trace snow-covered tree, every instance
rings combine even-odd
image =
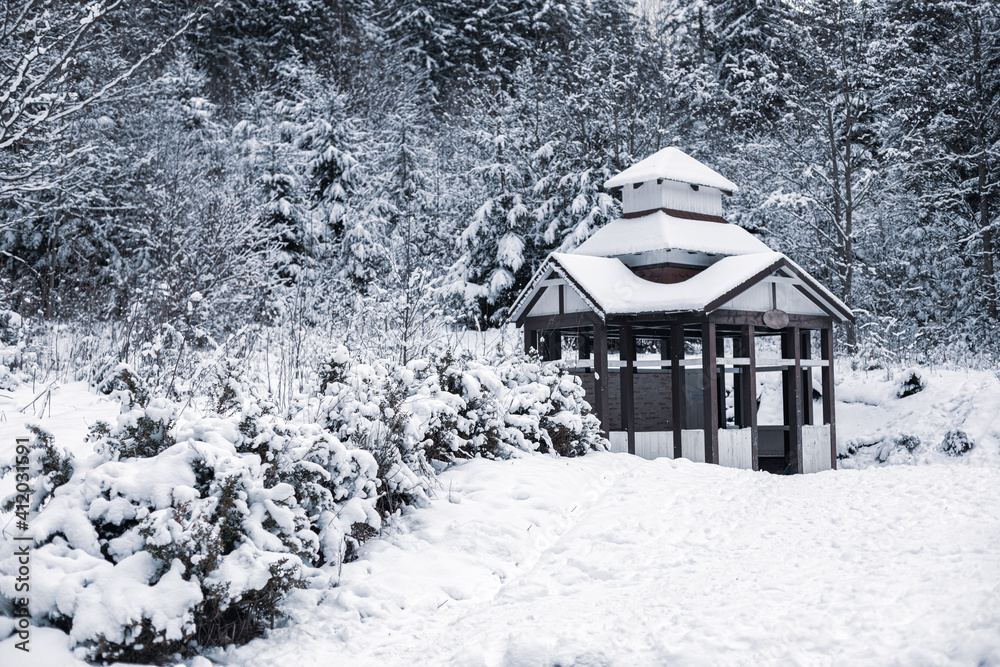
[[[904,175],[906,184],[917,197],[917,217],[913,229],[929,233],[926,240],[936,242],[938,248],[920,263],[925,267],[940,266],[961,279],[950,299],[931,299],[933,318],[959,326],[971,324],[979,335],[995,327],[998,317],[998,277],[1000,254],[996,229],[1000,204],[1000,73],[1000,13],[993,2],[971,2],[889,3],[886,11],[898,18],[892,23],[885,66],[892,72],[890,94],[897,110],[892,119],[900,128],[899,146],[909,166]],[[937,278],[924,284],[937,292],[942,277],[936,269],[930,269]]]
[[[452,289],[458,292],[471,319],[480,313],[490,325],[500,322],[505,315],[504,307],[516,293],[517,286],[524,283],[530,275],[530,267],[525,265],[525,252],[532,240],[532,218],[529,206],[530,182],[528,141],[523,128],[506,113],[512,110],[514,102],[506,93],[500,93],[492,104],[484,110],[481,128],[473,131],[472,135],[483,158],[473,171],[486,195],[459,237],[458,248],[461,254],[452,268],[454,280]]]

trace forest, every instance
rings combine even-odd
[[[294,336],[316,331],[403,361],[423,353],[443,331],[500,326],[513,299],[548,252],[573,248],[615,215],[619,204],[601,188],[604,179],[664,146],[675,145],[737,182],[741,192],[726,201],[726,219],[749,230],[828,284],[858,315],[839,341],[847,350],[877,358],[930,360],[995,354],[998,349],[998,214],[1000,182],[1000,9],[988,0],[810,0],[667,0],[636,6],[625,0],[429,0],[374,2],[367,0],[183,0],[9,1],[0,20],[0,58],[4,66],[0,112],[0,305],[40,325],[66,326],[80,355],[111,351],[128,361],[151,349],[212,349],[237,336]],[[301,341],[271,342],[293,350]]]

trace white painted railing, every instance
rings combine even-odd
[[[832,469],[830,430],[829,425],[814,426],[810,425],[804,425],[802,431],[803,473],[809,473]]]
[[[756,361],[755,369],[760,371],[790,368],[795,365],[795,359],[761,358]],[[671,360],[645,359],[640,359],[633,362],[633,368],[655,368],[670,369],[672,364]],[[749,359],[740,357],[721,357],[716,360],[718,366],[726,366],[729,371],[734,367],[749,366]],[[594,368],[594,359],[565,359],[567,369],[585,370]],[[703,366],[702,358],[691,358],[681,359],[679,365],[687,370],[700,370]],[[821,368],[829,365],[828,361],[820,359],[801,359],[799,363],[801,368]],[[608,362],[608,368],[612,370],[619,369],[627,366],[627,362],[611,358]]]
[[[719,441],[719,462],[721,466],[743,469],[753,469],[752,444],[752,432],[750,428],[740,429],[720,429],[718,433]]]
[[[682,449],[682,457],[695,462],[705,462],[704,430],[699,429],[686,429],[681,431]]]
[[[611,431],[608,435],[610,446],[610,451],[618,453],[627,453],[628,449],[627,432],[623,431]]]
[[[671,431],[652,431],[635,433],[635,455],[648,460],[664,457],[673,459],[673,435]],[[610,451],[615,452],[628,452],[627,433],[623,431],[613,431],[609,433]]]
[[[674,459],[673,435],[672,431],[650,431],[648,432],[637,432],[635,435],[635,441],[636,455],[649,460],[664,457]]]

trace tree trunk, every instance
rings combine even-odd
[[[989,149],[986,139],[986,129],[984,125],[987,121],[987,114],[984,109],[985,95],[982,78],[984,66],[981,47],[982,25],[977,18],[971,21],[969,26],[972,39],[974,68],[974,86],[978,110],[976,128],[978,151],[978,176],[976,190],[979,206],[979,228],[981,232],[983,255],[983,279],[988,317],[992,320],[998,320],[997,290],[993,243],[988,204],[989,191],[987,183],[987,167],[986,162]]]
[[[988,206],[988,195],[986,183],[986,174],[985,155],[981,155],[978,167],[978,175],[977,192],[979,199],[980,226],[984,259],[983,266],[985,293],[987,304],[987,312],[991,320],[998,320],[997,290],[993,243]]]
[[[850,208],[841,191],[850,193],[849,185],[845,187],[843,183],[851,177],[849,157],[851,149],[849,137],[846,144],[845,172],[842,177],[840,165],[841,157],[837,147],[837,135],[833,115],[832,95],[829,84],[830,69],[824,61],[823,68],[823,90],[826,109],[826,130],[831,162],[832,226],[840,245],[833,249],[837,264],[836,269],[841,279],[842,290],[841,297],[850,308],[852,300],[851,296],[853,285],[853,266],[854,260],[851,233],[852,218]],[[856,328],[852,322],[846,322],[847,351],[852,354],[856,351],[857,341]],[[848,99],[848,121],[851,119]]]
[[[47,322],[52,320],[54,313],[54,294],[56,282],[58,241],[60,225],[60,211],[62,196],[62,189],[60,188],[56,202],[56,206],[53,217],[53,225],[48,244],[48,271],[47,282],[44,292],[44,315]]]

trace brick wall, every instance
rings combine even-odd
[[[672,430],[672,395],[671,371],[667,370],[639,370],[634,377],[634,395],[636,426],[636,432]],[[701,371],[688,371],[686,380],[687,400],[686,411],[688,428],[701,428],[702,421],[701,408]],[[610,411],[609,430],[622,430],[621,406],[620,374],[615,368],[609,372],[609,405]],[[593,408],[595,404],[595,394],[593,373],[581,373],[587,399]]]

